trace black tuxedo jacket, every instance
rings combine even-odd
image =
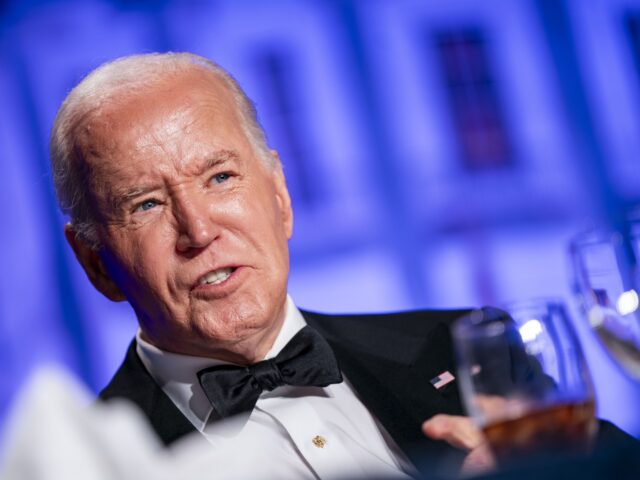
[[[307,323],[323,335],[331,346],[342,370],[363,403],[380,422],[415,466],[422,472],[445,474],[456,472],[466,454],[441,441],[432,440],[423,435],[420,424],[437,413],[463,415],[463,409],[455,381],[438,390],[429,381],[445,371],[456,374],[449,330],[449,324],[469,310],[448,310],[443,311],[422,311],[377,315],[347,315],[337,316],[302,312]],[[110,383],[100,394],[101,399],[124,398],[129,399],[139,406],[162,441],[167,445],[196,430],[154,381],[137,356],[135,341],[130,346],[124,362]],[[498,310],[484,309],[485,315],[499,316],[505,314]],[[513,362],[509,359],[505,359],[507,365]]]

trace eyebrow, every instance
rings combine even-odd
[[[227,163],[240,160],[238,153],[233,150],[225,150],[216,151],[214,154],[207,156],[201,164],[194,167],[193,172],[196,176],[200,176],[212,169],[217,168]],[[161,189],[164,185],[160,183],[158,184],[144,184],[116,191],[114,195],[113,205],[117,209],[136,198],[157,190]]]
[[[236,151],[232,150],[219,150],[205,159],[200,166],[195,167],[194,172],[195,170],[196,175],[201,175],[228,162],[236,162],[240,160],[240,156]]]

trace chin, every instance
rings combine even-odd
[[[269,329],[274,322],[266,319],[261,315],[255,313],[252,315],[240,315],[233,313],[229,315],[224,315],[218,314],[214,316],[208,315],[202,317],[196,320],[193,324],[193,335],[206,342],[205,344],[209,345],[216,344],[221,345],[234,344],[247,339],[257,334],[258,332]]]

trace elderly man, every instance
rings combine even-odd
[[[140,407],[159,436],[167,445],[190,432],[199,431],[218,448],[229,438],[258,442],[271,461],[257,465],[255,476],[269,478],[329,478],[342,475],[404,477],[441,464],[470,466],[490,462],[478,432],[462,414],[455,384],[437,390],[428,380],[454,368],[447,325],[464,312],[420,312],[383,316],[328,316],[299,311],[287,295],[289,260],[287,243],[292,234],[294,214],[277,153],[267,147],[252,104],[229,74],[208,60],[191,54],[151,54],[123,58],[97,68],[70,93],[56,117],[51,140],[52,167],[59,200],[70,219],[65,235],[93,285],[111,300],[131,303],[140,327],[121,368],[101,394],[102,399],[128,398]],[[233,434],[223,433],[218,428],[229,415],[239,419]],[[233,458],[251,463],[251,457],[236,457],[231,450],[225,472],[233,474]]]

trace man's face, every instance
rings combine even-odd
[[[118,299],[121,294],[131,303],[138,317],[144,337],[161,348],[175,352],[226,358],[232,361],[257,361],[266,353],[280,328],[284,313],[289,262],[287,243],[292,231],[292,214],[289,197],[280,166],[270,167],[258,158],[244,132],[231,95],[222,81],[198,70],[167,80],[101,109],[78,133],[78,143],[88,167],[90,192],[97,212],[102,248],[93,256],[76,252],[95,285],[112,299]]]

